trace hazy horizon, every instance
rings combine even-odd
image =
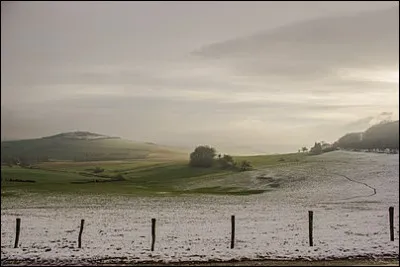
[[[399,64],[398,60],[399,22],[398,3],[390,1],[306,2],[171,2],[1,2],[1,140],[33,138],[73,131],[87,131],[134,140],[189,148],[201,144],[209,144],[224,152],[249,154],[294,152],[299,148],[322,140],[331,142],[348,132],[363,131],[371,125],[383,119],[398,120]]]

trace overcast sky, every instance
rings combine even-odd
[[[199,144],[211,144],[224,153],[272,153],[296,151],[298,147],[312,145],[316,140],[334,141],[347,132],[364,130],[370,125],[382,119],[398,119],[399,31],[398,2],[386,1],[254,2],[154,2],[16,2],[8,1],[1,4],[1,139],[31,138],[78,130],[82,130],[122,137],[127,139],[183,146],[191,148]]]

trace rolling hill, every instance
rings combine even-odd
[[[399,120],[395,121],[384,121],[378,124],[372,126],[363,132],[349,133],[341,137],[337,142],[338,146],[342,148],[357,149],[399,149]]]
[[[2,161],[6,159],[15,157],[33,162],[52,160],[63,161],[98,161],[121,160],[143,159],[154,158],[179,158],[188,157],[186,152],[175,148],[163,146],[151,143],[141,143],[94,133],[86,132],[69,132],[41,138],[35,139],[12,141],[6,141],[1,143],[1,155]]]

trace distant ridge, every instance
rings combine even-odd
[[[187,158],[187,152],[175,147],[169,147],[152,143],[138,142],[123,139],[119,137],[114,137],[86,131],[77,131],[73,132],[67,132],[41,138],[10,141],[5,141],[1,142],[1,155],[2,161],[8,160],[14,158],[33,164],[37,162],[53,160],[58,161],[97,161],[120,160],[131,160],[158,159]]]
[[[62,133],[50,136],[44,137],[41,138],[44,139],[55,139],[60,138],[69,139],[88,140],[108,139],[122,139],[119,137],[115,137],[99,134],[86,131],[76,131],[74,132],[70,132]]]

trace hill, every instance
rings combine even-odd
[[[37,139],[2,142],[2,161],[7,164],[1,164],[2,196],[21,196],[28,192],[45,193],[59,192],[66,193],[122,194],[133,195],[174,194],[227,194],[236,195],[257,194],[276,187],[270,180],[271,186],[267,183],[265,188],[255,188],[252,181],[253,177],[230,169],[223,169],[217,166],[209,168],[198,168],[189,166],[189,154],[173,148],[166,147],[151,143],[139,143],[88,132],[74,132],[59,134]],[[296,164],[300,164],[304,158],[303,154],[297,154],[241,157],[234,157],[235,161],[247,160],[256,168]],[[241,182],[236,185],[234,177],[239,177]]]
[[[342,148],[351,149],[399,149],[399,120],[396,121],[382,122],[378,124],[374,125],[369,128],[364,132],[358,133],[349,133],[340,138],[337,142],[337,145]]]
[[[16,158],[31,163],[53,160],[58,161],[99,161],[122,160],[134,159],[163,158],[173,158],[186,157],[187,153],[178,149],[149,143],[142,143],[126,140],[116,137],[111,137],[99,134],[87,132],[69,132],[41,138],[35,139],[12,141],[6,141],[1,143],[1,157],[3,162],[12,158]]]

